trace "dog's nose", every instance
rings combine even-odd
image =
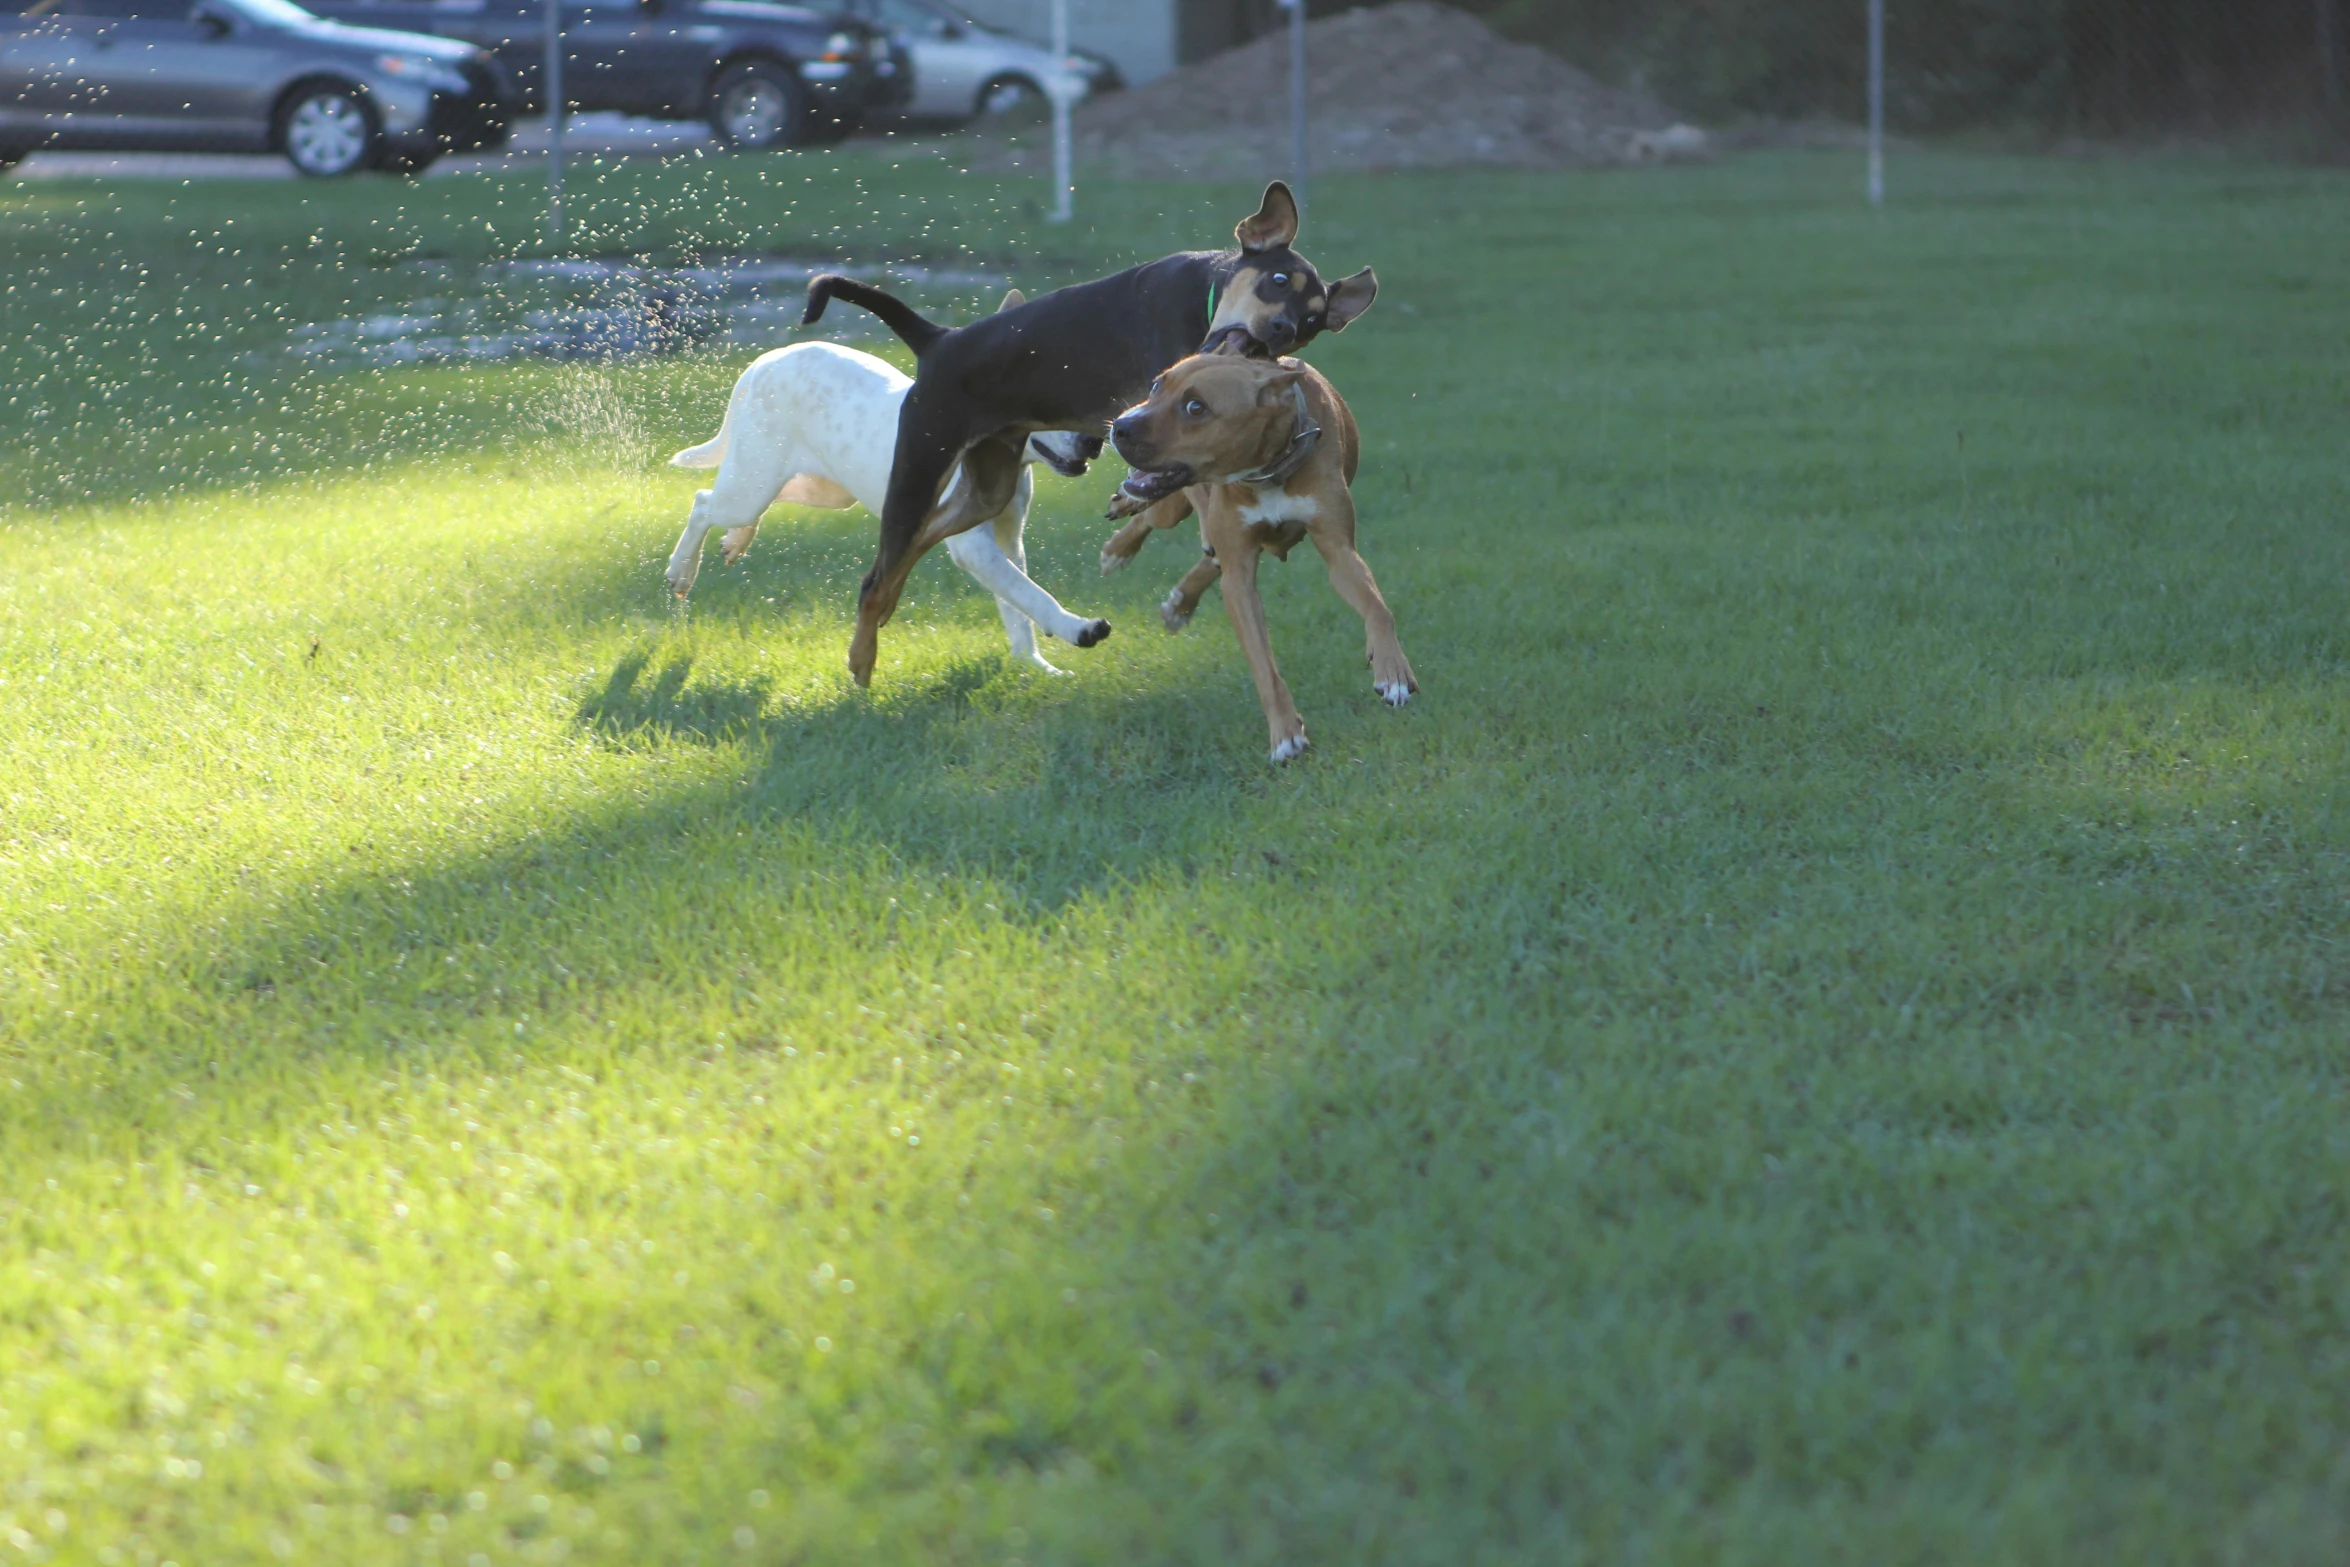
[[[1140,420],[1136,412],[1129,412],[1113,421],[1111,428],[1111,438],[1121,451],[1125,450],[1127,443],[1139,433]]]

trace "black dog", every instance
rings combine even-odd
[[[1111,418],[1143,397],[1154,378],[1184,357],[1209,349],[1278,357],[1356,319],[1373,303],[1378,285],[1370,267],[1327,288],[1309,262],[1290,248],[1298,227],[1297,207],[1286,185],[1270,184],[1258,212],[1236,226],[1234,251],[1180,253],[1089,283],[1070,286],[958,329],[941,328],[886,292],[828,273],[811,280],[804,324],[816,322],[834,296],[871,311],[907,343],[918,359],[916,378],[902,407],[876,562],[862,582],[849,667],[860,686],[869,682],[880,627],[890,619],[912,566],[927,549],[1003,509],[1017,481],[1024,443],[1033,432],[1066,429],[1098,438]],[[940,486],[960,458],[965,474],[952,506],[940,511]]]

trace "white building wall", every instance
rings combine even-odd
[[[1177,63],[1177,0],[1068,0],[1071,45],[1103,54],[1115,62],[1129,84],[1138,85],[1171,71]],[[973,18],[1040,43],[1049,43],[1051,36],[1050,0],[959,0]]]

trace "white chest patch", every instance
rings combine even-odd
[[[1242,522],[1251,524],[1266,523],[1310,522],[1318,516],[1318,505],[1312,494],[1296,494],[1277,488],[1252,490],[1253,500],[1239,505],[1238,516]]]

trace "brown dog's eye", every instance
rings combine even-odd
[[[1183,408],[1187,416],[1196,418],[1204,416],[1208,411],[1204,402],[1195,397],[1187,400]]]

